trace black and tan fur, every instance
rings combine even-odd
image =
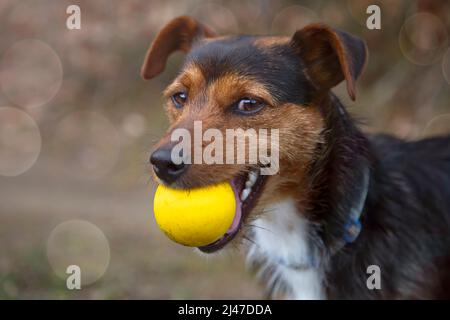
[[[182,110],[175,109],[169,99],[166,108],[172,124],[155,149],[169,145],[169,134],[175,128],[182,127],[191,130],[194,120],[203,120],[203,128],[280,128],[280,173],[268,178],[257,204],[241,231],[241,235],[251,237],[251,222],[264,212],[265,207],[289,196],[295,200],[298,213],[313,226],[309,231],[310,246],[320,253],[324,292],[328,298],[385,299],[412,298],[450,298],[450,137],[445,137],[409,142],[382,135],[368,136],[363,134],[330,89],[342,81],[346,82],[348,94],[354,100],[356,95],[355,83],[367,60],[367,49],[362,40],[347,33],[319,24],[311,25],[299,30],[291,37],[235,36],[218,37],[208,28],[188,17],[179,17],[164,27],[149,50],[142,71],[143,78],[150,79],[163,71],[168,57],[173,51],[180,50],[188,53],[179,74],[165,92],[167,98],[181,89],[189,91],[189,100]],[[179,188],[189,188],[221,182],[249,170],[245,165],[190,165],[189,169],[172,184]],[[352,207],[360,196],[362,176],[366,171],[370,172],[370,183],[361,218],[363,228],[357,240],[335,253],[330,249],[333,243],[342,237],[345,223]],[[230,111],[230,105],[243,96],[254,96],[268,104],[260,113],[252,116],[239,116]],[[382,290],[369,290],[366,285],[367,276],[366,269],[370,265],[378,265],[382,271]]]

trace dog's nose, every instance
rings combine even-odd
[[[179,164],[175,164],[172,160],[171,155],[171,149],[163,148],[158,149],[152,153],[150,158],[150,162],[153,166],[154,171],[157,176],[166,183],[170,184],[180,177],[187,169],[187,165],[183,163]]]

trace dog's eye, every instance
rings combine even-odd
[[[262,101],[256,99],[250,98],[243,98],[240,100],[235,104],[234,111],[240,114],[249,115],[254,114],[258,112],[263,108],[264,108],[266,104]]]
[[[184,92],[178,92],[171,96],[172,101],[174,104],[176,108],[182,108],[184,105],[187,99],[187,94]]]

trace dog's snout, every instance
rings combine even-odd
[[[152,153],[150,158],[150,162],[153,166],[154,171],[157,176],[164,182],[169,184],[177,180],[187,169],[187,165],[183,163],[179,164],[175,164],[172,160],[171,153],[171,149],[166,148],[158,149]]]

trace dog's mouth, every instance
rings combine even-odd
[[[260,167],[254,167],[246,174],[237,176],[230,181],[235,194],[236,204],[236,211],[234,219],[231,226],[221,238],[210,244],[205,246],[199,247],[199,250],[206,253],[211,253],[221,249],[232,240],[238,234],[243,222],[255,206],[264,186],[267,176],[260,174]]]

